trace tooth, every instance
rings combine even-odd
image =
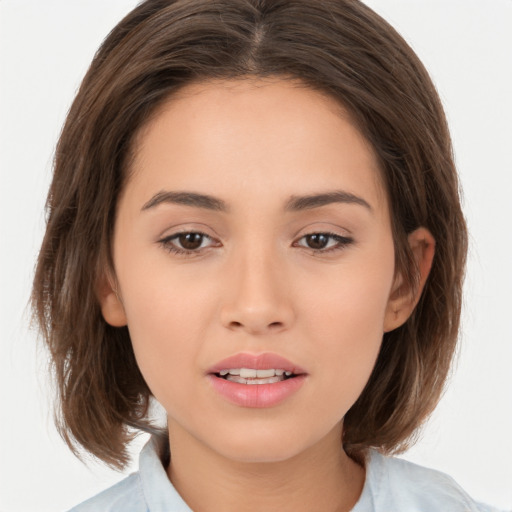
[[[247,385],[270,384],[280,382],[284,380],[284,376],[275,376],[267,378],[252,378],[246,379],[239,376],[235,376],[228,374],[226,378],[229,381],[233,382]]]
[[[270,369],[266,370],[257,370],[257,375],[255,375],[259,378],[266,378],[273,377],[275,374],[276,373],[274,369]]]
[[[238,376],[229,374],[226,378],[229,381],[242,384],[247,384],[247,380]]]
[[[240,377],[245,378],[253,378],[257,377],[257,370],[253,369],[243,368],[241,368],[239,373]]]
[[[248,385],[263,384],[272,384],[280,381],[281,379],[278,377],[272,376],[274,377],[264,378],[252,379],[248,379],[247,382]]]
[[[260,382],[266,384],[270,384],[278,382],[280,382],[282,379],[278,377],[274,376],[266,379],[261,379],[265,382]]]
[[[235,368],[233,369],[224,369],[218,372],[222,376],[230,375],[233,376],[239,376],[245,379],[252,379],[256,378],[263,379],[272,377],[277,376],[281,376],[285,375],[288,377],[292,375],[292,371],[286,371],[282,369],[271,369],[259,370],[248,368]]]

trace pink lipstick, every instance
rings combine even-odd
[[[243,407],[256,408],[263,408],[276,406],[295,393],[303,384],[307,375],[304,369],[284,358],[276,354],[268,353],[257,354],[241,353],[220,361],[208,370],[208,377],[215,391],[230,402]]]

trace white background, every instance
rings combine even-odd
[[[452,130],[457,161],[465,193],[465,210],[471,233],[471,249],[466,290],[462,349],[450,387],[416,447],[404,457],[451,474],[475,498],[512,510],[512,197],[512,0],[368,0],[368,4],[390,21],[413,46],[430,71],[442,97]],[[0,512],[39,512],[64,510],[124,477],[93,462],[88,468],[75,459],[55,432],[50,405],[51,390],[46,377],[47,355],[38,346],[35,333],[30,330],[27,304],[35,259],[44,227],[43,207],[51,173],[52,152],[66,113],[82,77],[98,45],[116,22],[137,3],[133,0],[0,0],[0,391]],[[137,453],[142,438],[134,448]]]

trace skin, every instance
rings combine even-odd
[[[375,363],[384,333],[401,325],[412,312],[428,274],[434,253],[434,240],[426,229],[420,228],[408,237],[421,274],[419,290],[407,290],[396,272],[388,203],[374,152],[335,100],[287,80],[246,80],[191,84],[167,102],[138,136],[131,175],[119,201],[113,243],[114,273],[106,272],[98,291],[105,320],[115,326],[128,325],[138,364],[152,392],[167,411],[172,457],[167,474],[180,493],[194,511],[219,510],[269,510],[273,511],[350,510],[361,494],[365,473],[341,448],[343,417],[363,390]],[[256,409],[232,404],[213,389],[206,375],[209,368],[222,359],[241,352],[279,354],[307,371],[305,382],[296,393],[274,407]],[[226,212],[170,202],[150,203],[161,191],[203,193],[225,202]],[[368,203],[336,202],[302,210],[286,209],[291,197],[343,191]],[[198,248],[182,255],[171,251],[180,247],[180,239],[171,237],[181,232],[204,234]],[[315,247],[309,234],[330,233],[325,248]]]

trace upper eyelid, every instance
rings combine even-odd
[[[166,238],[185,233],[199,233],[214,238],[218,236],[215,230],[208,225],[203,223],[193,222],[187,223],[181,223],[173,225],[168,226],[164,229],[160,231],[160,233],[157,238],[161,239]]]
[[[159,237],[158,241],[163,241],[175,239],[181,235],[186,234],[198,234],[212,240],[217,238],[203,231],[191,229],[185,229],[174,232],[170,234]],[[300,240],[308,236],[317,235],[325,235],[333,238],[352,239],[352,235],[343,235],[338,233],[334,233],[326,230],[314,230],[303,234],[299,236],[294,237],[294,240]]]
[[[295,230],[294,231],[294,237],[305,236],[312,234],[327,234],[335,236],[348,237],[352,237],[354,231],[349,227],[337,221],[330,221],[321,219],[308,222]]]
[[[337,226],[332,228],[327,227],[323,229],[321,228],[315,228],[311,229],[309,226],[303,230],[299,230],[293,239],[297,240],[301,239],[307,236],[316,235],[325,235],[334,238],[353,239],[352,233],[345,229],[342,229]]]

